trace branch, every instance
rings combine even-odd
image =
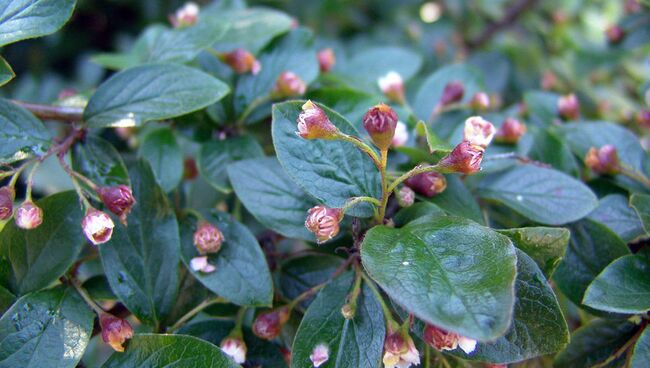
[[[491,39],[495,34],[501,30],[509,27],[516,22],[517,19],[525,12],[534,6],[535,6],[538,0],[520,0],[512,5],[508,10],[504,17],[498,22],[489,24],[483,33],[474,39],[467,41],[467,46],[470,48],[477,48],[481,46]]]
[[[16,100],[12,100],[13,103],[26,109],[42,120],[54,120],[68,122],[79,122],[83,120],[83,108],[73,107],[58,106],[35,104]]]

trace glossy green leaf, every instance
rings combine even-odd
[[[593,308],[615,313],[640,314],[647,313],[650,309],[650,277],[650,259],[636,255],[629,255],[620,258],[608,265],[593,281],[586,290],[583,299],[583,304]]]
[[[445,216],[446,214],[441,208],[434,204],[429,202],[417,202],[410,206],[402,209],[393,217],[393,221],[397,227],[401,227],[407,224],[412,221],[416,220],[424,216]]]
[[[324,368],[342,368],[346,367],[373,368],[379,367],[385,334],[385,323],[381,307],[375,296],[367,286],[363,285],[357,301],[357,307],[355,317],[350,320],[345,319],[340,311],[352,287],[352,273],[347,273],[330,282],[318,295],[308,308],[300,324],[293,343],[291,368],[299,368],[312,366],[309,356],[317,345],[324,344],[328,346],[330,359],[320,366]]]
[[[158,183],[165,192],[169,192],[176,188],[182,179],[184,167],[181,148],[177,141],[174,131],[170,128],[161,128],[150,132],[144,137],[138,152],[139,156],[147,160],[150,164]]]
[[[379,94],[380,92],[378,85],[378,79],[385,76],[389,71],[397,72],[406,81],[410,79],[418,72],[422,65],[422,57],[417,53],[404,47],[390,46],[380,46],[371,48],[354,53],[350,60],[342,67],[340,72],[344,75],[346,80],[350,85],[358,87],[363,90],[372,90]]]
[[[90,179],[99,186],[130,185],[130,181],[127,169],[119,153],[112,144],[101,138],[96,136],[87,136],[84,141],[74,145],[72,149],[72,167],[77,171]]]
[[[650,329],[646,328],[640,336],[637,341],[633,349],[632,358],[630,362],[630,368],[645,368],[650,360]]]
[[[42,224],[35,229],[25,230],[18,228],[13,220],[0,234],[0,255],[7,258],[11,264],[11,291],[19,295],[45,288],[60,277],[75,262],[84,242],[81,226],[82,213],[79,201],[75,193],[70,191],[58,193],[35,202],[36,206],[42,207],[44,215]]]
[[[1,56],[0,57],[0,86],[2,86],[7,83],[15,77],[15,74],[8,62]]]
[[[557,105],[559,95],[551,92],[537,91],[529,91],[524,94],[524,101],[527,107],[529,115],[529,121],[537,126],[544,127],[550,126],[554,120],[559,119]]]
[[[206,142],[201,147],[197,162],[198,169],[202,177],[218,190],[227,193],[232,191],[227,174],[227,169],[228,165],[234,162],[246,159],[263,157],[264,153],[259,143],[251,136],[244,136],[234,137],[223,140]],[[254,176],[260,175],[256,173]]]
[[[0,139],[3,143],[0,147],[0,162],[6,163],[23,159],[32,155],[41,155],[45,153],[51,144],[49,132],[45,127],[42,122],[35,117],[27,110],[14,104],[8,100],[0,98]]]
[[[589,188],[579,181],[559,171],[528,164],[517,166],[505,172],[490,175],[484,178],[479,184],[478,192],[481,197],[498,201],[529,219],[542,224],[555,225],[560,225],[578,220],[590,213],[598,205],[597,198]]]
[[[533,135],[532,144],[528,152],[528,158],[549,164],[556,169],[564,172],[574,177],[578,175],[579,169],[578,163],[567,143],[564,139],[549,129],[539,129],[531,128],[529,132]]]
[[[200,367],[205,368],[233,368],[240,367],[224,354],[219,347],[195,337],[190,336],[176,335],[136,334],[129,342],[127,348],[124,353],[115,352],[102,367],[106,368],[165,367],[188,368]]]
[[[14,0],[4,2],[0,7],[0,47],[21,40],[43,36],[53,33],[63,26],[70,17],[75,6],[76,0]]]
[[[534,260],[543,272],[546,277],[550,277],[558,266],[566,251],[570,237],[570,230],[563,228],[537,227],[527,227],[514,229],[498,230],[498,232],[509,237],[517,248],[523,251]]]
[[[128,228],[115,221],[115,227],[111,240],[99,247],[103,267],[112,290],[124,305],[144,323],[156,326],[170,313],[176,300],[179,277],[179,233],[175,215],[164,193],[156,183],[153,171],[147,162],[139,160],[130,172],[133,194],[137,201],[128,217]]]
[[[650,195],[642,194],[633,194],[630,198],[629,202],[631,207],[635,210],[641,220],[646,233],[650,233]]]
[[[92,333],[95,315],[76,292],[75,289],[59,286],[52,289],[37,292],[26,295],[19,299],[0,319],[0,340],[2,344],[0,351],[0,366],[7,367],[41,368],[46,367],[75,368],[83,355]]]
[[[380,198],[380,178],[379,173],[371,159],[351,144],[341,141],[307,140],[296,135],[297,126],[296,120],[301,110],[302,102],[287,102],[274,105],[272,129],[274,145],[278,159],[290,178],[312,196],[329,207],[342,207],[348,198],[359,196],[370,196]],[[359,135],[350,123],[337,113],[321,105],[333,124],[346,134]],[[370,216],[372,212],[370,206],[364,205],[353,208],[348,214],[363,216]]]
[[[515,299],[514,294],[516,255],[510,239],[492,230],[465,219],[457,217],[446,216],[422,218],[398,229],[381,226],[376,226],[367,232],[361,248],[362,262],[369,275],[385,290],[390,297],[416,316],[424,321],[478,340],[491,340],[503,335],[509,326]]]
[[[282,264],[279,279],[279,288],[282,293],[288,300],[292,300],[310,288],[328,281],[342,262],[342,258],[336,256],[324,254],[312,255],[290,259]],[[306,308],[311,302],[311,297],[300,303]]]
[[[228,168],[228,174],[236,194],[248,211],[261,223],[270,229],[290,238],[295,238],[313,241],[315,236],[305,228],[304,223],[308,209],[317,204],[316,200],[309,196],[289,178],[280,165],[276,158],[260,158],[245,160],[232,164]]]
[[[207,74],[195,69],[181,65],[167,64],[153,64],[135,67],[119,72],[101,84],[90,99],[84,113],[84,118],[90,127],[125,126],[138,126],[148,121],[172,118],[201,109],[219,100],[227,94],[229,90],[227,85]]]
[[[205,220],[217,226],[223,234],[225,239],[219,252],[215,254],[208,254],[208,262],[216,267],[215,272],[207,273],[192,270],[189,266],[191,259],[200,256],[193,243],[193,234],[197,227],[197,218],[190,216],[184,218],[181,225],[182,260],[193,275],[207,288],[231,302],[239,305],[254,306],[271,306],[273,294],[273,286],[269,269],[264,255],[255,237],[245,226],[234,220],[228,215],[214,211],[203,211],[202,214]]]
[[[484,219],[477,201],[462,180],[456,175],[446,175],[447,183],[446,189],[441,193],[431,198],[427,198],[428,201],[433,203],[452,215],[461,216],[465,217],[482,224],[484,223]]]
[[[629,242],[645,234],[646,232],[639,216],[630,205],[626,196],[618,194],[610,194],[600,199],[598,207],[588,217],[606,225],[611,229],[625,241]]]
[[[449,143],[439,138],[435,134],[424,121],[418,121],[416,127],[416,131],[418,135],[426,138],[427,145],[430,153],[439,152],[444,152],[442,153],[450,152],[453,148]]]

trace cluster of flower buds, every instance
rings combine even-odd
[[[439,351],[454,350],[460,347],[465,353],[469,354],[475,350],[477,342],[476,340],[461,336],[459,334],[445,330],[436,326],[430,325],[426,325],[422,337],[425,343]]]
[[[613,45],[617,44],[621,42],[625,36],[625,32],[623,28],[618,25],[610,25],[605,31],[605,35],[607,39],[608,42]]]
[[[380,150],[387,150],[391,144],[397,127],[398,117],[395,111],[389,106],[382,103],[369,109],[363,117],[363,126],[369,134],[372,141]]]
[[[343,210],[339,208],[330,208],[320,205],[310,208],[305,223],[305,227],[316,236],[317,243],[320,244],[330,240],[338,234],[340,229],[339,224],[343,217]]]
[[[102,244],[107,242],[111,239],[114,227],[115,226],[111,218],[105,213],[94,208],[90,207],[87,210],[81,224],[82,228],[87,239],[96,245]]]
[[[191,26],[195,24],[198,20],[200,9],[196,3],[192,2],[187,2],[173,14],[169,16],[169,20],[174,28],[181,28]]]
[[[567,120],[574,120],[578,119],[580,112],[580,105],[576,95],[572,93],[564,96],[562,96],[558,99],[557,106],[558,112],[561,117]]]
[[[335,64],[336,60],[334,51],[330,48],[326,48],[318,51],[317,58],[319,63],[320,71],[324,73],[331,71]]]
[[[403,80],[400,74],[394,71],[390,71],[384,76],[379,78],[377,82],[380,89],[388,99],[394,102],[399,103],[403,103],[405,100],[405,96],[404,85]]]
[[[609,175],[614,175],[621,171],[617,150],[614,146],[609,144],[601,147],[602,148],[591,147],[586,154],[584,161],[585,165],[598,174]]]
[[[207,273],[215,272],[216,268],[214,265],[208,263],[208,258],[207,254],[213,254],[220,251],[224,238],[223,233],[214,225],[206,221],[200,221],[198,226],[193,235],[193,242],[195,247],[200,255],[199,257],[194,257],[190,262],[190,267],[193,271]]]
[[[441,174],[436,172],[427,172],[419,174],[410,177],[404,181],[405,187],[411,188],[414,192],[429,198],[433,197],[441,193],[446,189],[447,185],[445,177]]]
[[[304,81],[296,74],[290,71],[285,71],[279,75],[273,88],[270,94],[275,98],[282,98],[295,97],[303,95],[306,91],[307,87]]]
[[[319,343],[321,344],[316,345],[312,351],[310,355],[310,359],[312,363],[313,367],[317,368],[324,364],[324,363],[328,361],[329,357],[329,349],[327,345],[323,343]]]
[[[223,352],[227,355],[231,357],[237,364],[241,364],[246,361],[247,347],[243,340],[237,337],[227,337],[221,341],[220,347]]]
[[[391,141],[391,146],[396,147],[400,147],[406,144],[409,138],[409,134],[407,125],[400,121],[398,121],[396,127],[394,135]]]
[[[384,343],[384,350],[383,363],[386,368],[407,368],[412,365],[416,366],[420,364],[420,359],[418,350],[417,350],[411,337],[406,332],[400,331],[394,331],[389,328],[389,330]]]
[[[133,330],[128,321],[121,319],[109,314],[102,314],[99,319],[100,323],[102,340],[113,348],[116,352],[123,352],[124,350],[123,344],[129,339],[133,337]]]
[[[271,340],[278,336],[291,315],[290,314],[288,307],[284,306],[274,310],[260,314],[254,321],[252,327],[253,333],[259,338],[267,340]]]
[[[41,225],[43,221],[43,210],[39,207],[34,204],[31,200],[26,200],[16,209],[15,216],[15,222],[18,227],[24,229],[29,230],[34,229]]]
[[[235,73],[240,74],[250,73],[254,75],[258,74],[261,69],[261,65],[259,61],[249,52],[241,48],[237,48],[232,51],[225,53],[219,55],[220,60],[230,66]]]
[[[478,92],[476,93],[475,93],[470,101],[470,107],[475,110],[478,111],[484,111],[490,108],[490,98],[488,94],[484,92]]]
[[[467,174],[478,172],[480,170],[480,166],[485,150],[492,140],[496,132],[494,126],[489,122],[480,117],[470,117],[465,121],[464,134],[464,140],[453,149],[452,152],[439,161],[438,166],[446,172],[455,172]]]
[[[5,186],[0,188],[0,221],[4,221],[10,219],[13,214],[13,203],[15,196],[15,192],[13,188],[9,186]]]
[[[296,134],[301,137],[307,139],[328,139],[326,140],[336,139],[339,131],[329,119],[324,111],[310,100],[308,100],[302,107],[302,111],[299,115],[297,121],[297,126],[298,130]]]
[[[516,144],[525,133],[526,133],[527,129],[526,125],[522,123],[518,120],[514,118],[508,117],[497,131],[495,135],[495,141],[501,143],[512,144]]]
[[[125,185],[116,185],[118,186],[100,187],[96,190],[106,208],[119,217],[120,222],[126,225],[127,223],[127,217],[136,201],[132,193],[131,188]]]

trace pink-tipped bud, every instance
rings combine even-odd
[[[193,25],[197,23],[200,10],[199,6],[193,2],[188,2],[177,10],[174,14],[169,16],[169,20],[174,28],[181,28]]]
[[[208,257],[206,256],[198,256],[200,257],[195,257],[190,260],[190,267],[193,271],[197,272],[210,273],[215,271],[216,267],[208,262]]]
[[[408,178],[403,183],[417,193],[429,198],[433,197],[441,193],[445,190],[447,185],[445,177],[441,174],[436,172],[427,172],[418,174]]]
[[[235,73],[240,74],[250,73],[254,75],[258,74],[261,69],[261,64],[251,53],[246,50],[241,48],[239,48],[227,53],[221,54],[220,59],[225,63],[230,66]]]
[[[301,137],[307,139],[325,139],[329,140],[337,138],[338,130],[332,123],[324,111],[310,100],[308,100],[302,107],[302,111],[299,115],[297,121],[297,126],[298,130],[296,134]]]
[[[567,120],[574,120],[578,119],[580,112],[580,105],[578,100],[575,94],[572,93],[567,95],[559,97],[557,104],[558,112],[561,117]]]
[[[625,36],[625,32],[624,31],[620,26],[616,25],[611,25],[613,26],[609,26],[606,30],[605,33],[607,40],[610,44],[617,44],[621,42]]]
[[[98,187],[97,192],[107,209],[119,217],[120,221],[125,225],[127,217],[136,201],[132,194],[131,187],[124,185],[116,185],[118,186],[104,187]]]
[[[317,368],[329,360],[329,347],[325,344],[322,343],[315,346],[310,355],[310,359],[312,363],[313,367]]]
[[[272,95],[277,98],[295,97],[303,95],[306,91],[307,87],[305,83],[298,75],[294,73],[289,71],[284,71],[277,79],[275,85],[272,91]]]
[[[317,205],[309,210],[305,223],[305,227],[311,232],[315,234],[318,245],[331,239],[339,233],[339,223],[343,217],[343,213],[341,209],[337,208],[329,208],[321,205]]]
[[[404,85],[403,80],[400,74],[394,71],[390,71],[384,76],[379,78],[377,82],[380,89],[385,96],[392,101],[399,103],[403,103],[405,99],[404,92]]]
[[[243,340],[236,338],[232,337],[228,337],[221,341],[220,347],[223,352],[227,355],[231,357],[237,364],[241,364],[246,361],[247,347]]]
[[[86,213],[86,214],[82,220],[81,226],[87,239],[96,245],[105,243],[110,240],[115,226],[111,218],[105,213],[94,208],[89,208]]]
[[[416,366],[420,364],[420,360],[419,353],[415,346],[411,337],[407,334],[397,331],[398,332],[389,331],[384,343],[384,353],[383,360],[384,366],[389,368],[398,367],[410,367],[412,364]]]
[[[541,85],[542,89],[547,90],[553,90],[557,85],[557,78],[555,74],[553,72],[549,71],[545,71],[542,76],[541,83]]]
[[[193,234],[193,241],[196,248],[201,255],[212,253],[217,253],[221,248],[224,238],[223,233],[214,225],[205,221],[202,221]]]
[[[624,5],[624,9],[627,15],[628,14],[632,14],[640,11],[641,10],[641,6],[638,0],[626,0]]]
[[[423,341],[435,349],[439,351],[450,350],[456,350],[460,336],[457,334],[432,325],[426,325],[426,326],[423,332]]]
[[[478,92],[476,93],[475,93],[470,102],[470,104],[471,108],[477,111],[484,111],[490,108],[490,98],[488,94],[484,92]]]
[[[612,175],[617,174],[620,170],[619,160],[616,148],[612,145],[603,145],[599,150],[595,147],[591,147],[588,151],[584,160],[585,165],[595,172],[599,174]]]
[[[527,131],[526,125],[522,123],[518,120],[514,118],[507,118],[501,126],[496,133],[495,138],[497,142],[509,144],[516,144],[520,139]]]
[[[407,143],[409,136],[408,129],[406,124],[400,121],[398,121],[396,127],[394,135],[391,141],[391,145],[394,147],[399,147],[404,145]]]
[[[320,69],[321,72],[326,73],[332,70],[336,62],[335,53],[331,48],[326,48],[319,51],[317,55],[318,60]]]
[[[465,122],[464,131],[464,140],[469,142],[470,144],[486,148],[492,140],[496,132],[495,127],[488,121],[478,116],[468,118]]]
[[[479,171],[484,152],[484,147],[473,145],[467,141],[463,141],[454,148],[451,153],[450,153],[439,161],[438,165],[446,172],[456,172],[466,174],[471,174]]]
[[[383,103],[370,108],[363,117],[363,126],[369,134],[374,144],[382,150],[388,149],[394,136],[398,119],[396,112],[389,106]]]
[[[102,314],[100,317],[101,335],[103,341],[111,346],[116,352],[124,352],[123,344],[129,339],[133,337],[133,330],[128,321],[121,319],[109,314]]]
[[[13,213],[13,202],[15,197],[15,193],[13,188],[9,186],[5,186],[0,188],[0,221],[8,220],[12,217]]]
[[[646,128],[650,128],[650,110],[642,110],[637,113],[636,117],[636,121],[641,127]]]
[[[15,218],[15,222],[18,227],[28,230],[36,228],[42,224],[43,218],[43,210],[30,201],[25,201],[16,209]]]
[[[406,186],[403,186],[399,191],[397,196],[398,204],[399,206],[404,208],[409,207],[414,204],[415,198],[415,193],[410,187]]]
[[[289,311],[287,307],[283,307],[258,315],[254,321],[252,327],[253,333],[258,337],[267,340],[271,340],[279,335],[284,325],[289,320]]]
[[[451,104],[456,103],[461,101],[464,95],[464,86],[462,82],[458,81],[453,81],[446,84],[443,91],[439,104],[442,106],[446,106]]]

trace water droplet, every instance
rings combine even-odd
[[[403,264],[402,265],[406,266],[410,265],[410,262],[406,261],[405,261],[401,263]]]
[[[524,200],[522,199],[524,199],[522,195],[517,195],[516,198],[516,200],[520,202]]]

